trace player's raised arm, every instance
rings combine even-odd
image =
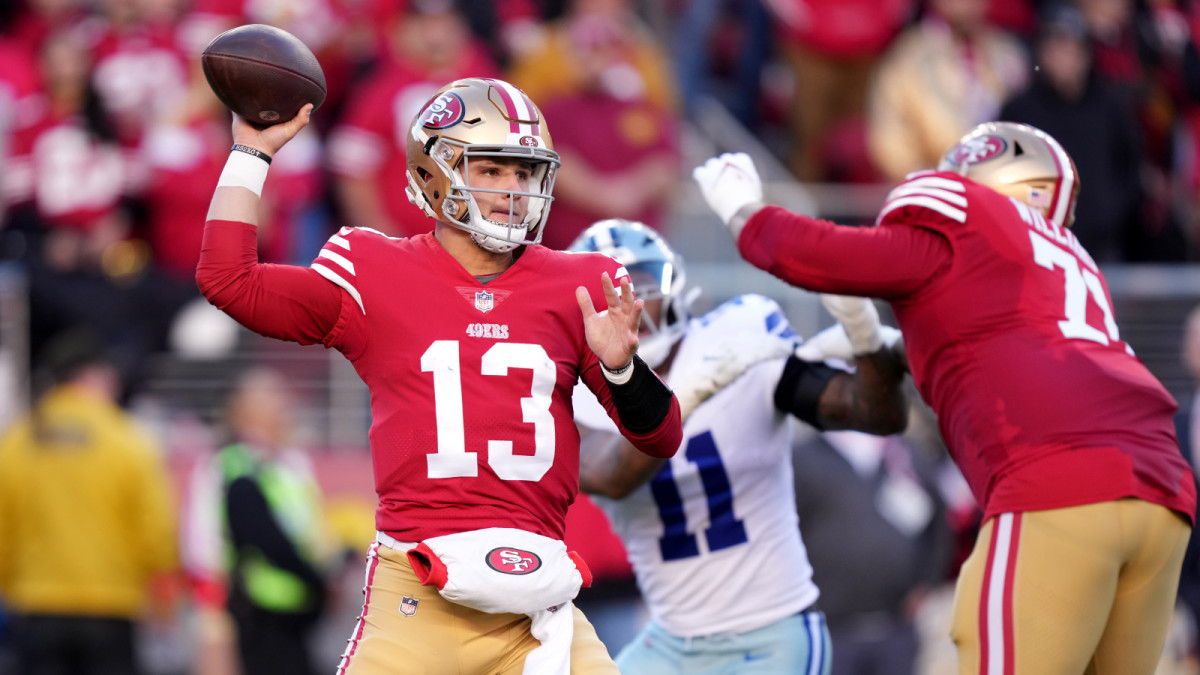
[[[341,305],[341,291],[309,268],[280,265],[263,265],[258,262],[256,229],[260,199],[271,158],[309,122],[312,106],[306,104],[293,120],[259,130],[235,115],[233,121],[233,147],[210,204],[196,276],[198,288],[211,303],[245,326],[263,335],[309,344],[323,341],[336,324]]]
[[[222,220],[243,222],[257,225],[259,204],[268,169],[274,155],[303,128],[308,125],[313,107],[310,103],[303,107],[294,119],[258,130],[237,115],[233,114],[232,133],[234,142],[229,159],[219,179],[207,216],[208,220]]]

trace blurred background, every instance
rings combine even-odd
[[[260,672],[237,640],[306,651],[318,673],[334,669],[361,606],[363,555],[373,535],[374,496],[366,433],[370,423],[367,389],[340,354],[261,338],[239,327],[200,298],[193,279],[205,211],[230,147],[229,117],[200,73],[199,53],[218,32],[249,22],[286,28],[314,49],[326,73],[330,94],[309,128],[277,155],[264,194],[259,247],[263,261],[307,265],[339,226],[368,226],[396,236],[426,231],[430,224],[403,194],[404,134],[417,108],[442,84],[464,76],[499,76],[521,87],[541,106],[563,163],[543,244],[563,248],[590,222],[609,217],[635,218],[661,230],[685,258],[700,312],[743,292],[759,292],[779,300],[798,332],[808,336],[832,322],[812,297],[746,265],[690,180],[690,169],[720,151],[748,151],[765,177],[768,201],[847,224],[870,224],[890,187],[910,171],[931,167],[962,133],[983,120],[1030,122],[1055,136],[1076,160],[1082,185],[1075,233],[1104,270],[1124,338],[1178,400],[1185,453],[1200,444],[1200,145],[1200,3],[1193,0],[7,0],[0,3],[0,429],[0,674],[19,672],[14,655],[39,633],[78,630],[78,625],[31,626],[30,614],[120,618],[116,639],[132,643],[132,659],[145,673],[219,675]],[[916,525],[884,507],[868,509],[917,569],[888,576],[880,558],[853,554],[868,529],[818,533],[822,519],[845,507],[807,493],[849,466],[846,457],[874,452],[862,439],[798,435],[797,498],[830,625],[870,640],[878,626],[898,626],[916,640],[902,672],[954,673],[948,614],[956,568],[969,550],[979,515],[919,401],[903,443],[922,480],[906,498],[939,505]],[[578,599],[613,653],[625,644],[645,619],[623,550],[599,511],[583,496],[571,512],[568,542],[588,559],[598,581]],[[1197,673],[1200,556],[1189,556],[1161,673]],[[249,546],[282,546],[303,585],[267,598],[248,579],[262,571],[239,553]],[[248,480],[283,528],[238,522],[221,497]],[[84,536],[72,532],[73,518],[105,500],[121,500],[131,517]],[[99,465],[71,463],[84,453],[56,452],[53,465],[29,457],[47,443],[59,449],[105,445]],[[115,572],[103,579],[86,565],[36,565],[40,579],[19,578],[32,560],[94,557]],[[103,442],[70,426],[76,414],[96,415]],[[844,673],[901,672],[857,663],[843,649]],[[861,505],[879,503],[874,474],[861,479]],[[16,502],[42,505],[52,514],[14,512]],[[867,590],[853,579],[883,578]]]

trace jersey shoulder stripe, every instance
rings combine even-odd
[[[932,212],[958,223],[964,223],[966,219],[967,198],[965,194],[966,188],[962,182],[949,177],[919,174],[890,191],[875,224],[882,224],[888,215],[897,210],[906,207],[915,207],[927,213]]]
[[[370,241],[367,237],[379,236],[388,239],[395,239],[370,228],[359,228],[343,227],[329,238],[310,266],[321,276],[343,289],[355,300],[361,310],[365,315],[365,306],[360,292],[357,286],[357,278],[355,265],[353,261],[356,245],[360,247]]]

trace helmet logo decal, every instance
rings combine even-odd
[[[503,547],[494,549],[487,554],[486,561],[489,567],[500,573],[514,575],[527,575],[541,568],[541,559],[534,553],[514,548]]]
[[[947,159],[956,165],[975,164],[990,160],[1003,154],[1007,148],[1007,143],[1002,137],[986,134],[969,139],[955,147],[947,153]]]
[[[539,147],[540,143],[539,139],[533,136],[523,136],[519,139],[519,143],[523,146],[530,147]]]
[[[451,127],[463,120],[466,107],[462,99],[458,94],[451,92],[443,92],[426,107],[421,116],[421,124],[428,129],[443,129]]]

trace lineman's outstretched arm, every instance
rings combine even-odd
[[[621,499],[653,478],[661,469],[666,460],[649,456],[641,452],[622,436],[611,432],[592,430],[580,427],[581,441],[580,464],[580,489],[585,493],[602,495],[614,499]]]

